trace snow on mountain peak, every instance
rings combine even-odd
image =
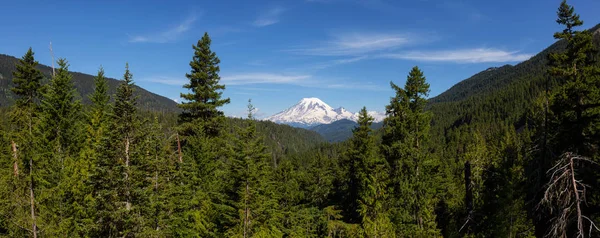
[[[278,123],[294,125],[304,127],[308,127],[321,124],[328,124],[338,120],[345,119],[356,121],[359,115],[348,111],[345,108],[341,107],[335,109],[330,106],[318,98],[314,97],[309,98],[303,98],[293,106],[281,112],[264,119]],[[381,113],[373,112],[368,112],[374,117],[376,122],[381,121]]]
[[[314,103],[317,104],[326,104],[323,101],[318,98],[314,97],[309,97],[311,98],[304,98],[299,101],[299,103],[308,104]]]

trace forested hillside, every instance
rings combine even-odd
[[[9,90],[13,85],[13,76],[12,72],[16,69],[18,59],[12,56],[0,54],[0,106],[5,106],[12,105],[15,100],[15,95]],[[174,101],[162,96],[147,91],[135,85],[136,93],[140,98],[138,104],[142,109],[147,110],[167,112],[178,112],[179,110]],[[73,83],[76,90],[76,98],[80,99],[86,105],[90,104],[91,102],[88,96],[93,92],[94,88],[93,82],[94,76],[87,74],[76,72],[70,72],[73,78]],[[42,82],[47,83],[52,77],[52,68],[47,66],[38,64],[36,68],[42,72],[43,76]],[[117,79],[107,78],[109,94],[114,94],[119,83]]]
[[[357,127],[358,123],[347,119],[343,119],[327,124],[322,124],[313,127],[309,129],[318,133],[325,139],[330,142],[341,142],[351,138],[353,129]],[[381,122],[377,123],[373,123],[371,127],[375,130],[381,128],[382,124]]]
[[[74,72],[69,72],[67,59],[58,59],[56,75],[44,75],[37,63],[33,50],[29,49],[10,72],[11,82],[3,91],[12,93],[13,104],[0,110],[0,171],[0,236],[17,237],[598,237],[600,217],[600,72],[599,58],[600,32],[580,29],[583,23],[570,5],[563,1],[557,11],[557,22],[565,29],[554,34],[557,43],[529,60],[517,65],[490,69],[460,83],[438,97],[427,100],[430,86],[425,73],[417,65],[391,85],[394,92],[386,106],[386,117],[380,129],[374,130],[374,120],[363,107],[349,140],[339,143],[328,143],[315,132],[256,120],[254,106],[249,99],[247,119],[226,118],[220,108],[231,101],[221,95],[227,89],[220,81],[220,59],[211,48],[212,41],[207,32],[194,46],[181,104],[178,111],[146,110],[127,64],[113,94],[102,69],[93,79],[87,104],[79,102]]]

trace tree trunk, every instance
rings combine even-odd
[[[464,172],[465,194],[465,209],[467,216],[465,223],[466,224],[462,227],[465,229],[465,234],[469,234],[471,230],[470,228],[471,226],[470,222],[473,209],[473,195],[471,183],[471,165],[469,161],[466,161],[464,165]]]
[[[37,228],[35,210],[35,204],[34,187],[33,168],[34,170],[33,163],[33,159],[30,155],[29,162],[29,170],[30,182],[29,186],[30,194],[30,209],[32,222],[32,226],[33,238],[37,238]],[[29,121],[28,123],[30,140],[33,139],[32,126],[32,121],[33,113],[30,108],[29,115]],[[33,97],[30,97],[30,101],[33,102]]]
[[[19,173],[18,168],[18,160],[17,151],[17,147],[14,141],[11,141],[11,144],[13,155],[14,160],[13,169],[14,176],[17,177]]]
[[[245,194],[245,205],[244,209],[245,213],[244,224],[244,238],[247,238],[247,231],[249,223],[249,212],[248,205],[249,189],[249,185],[247,180],[246,179]]]
[[[180,141],[178,133],[176,135],[177,140],[177,144],[178,154],[179,163],[182,163],[182,154]]]
[[[577,181],[575,177],[575,172],[573,164],[574,163],[573,158],[572,156],[570,159],[570,168],[571,172],[570,172],[573,189],[576,200],[577,216],[577,227],[580,234],[583,234],[583,227],[582,214],[580,204],[580,195],[577,186]]]
[[[130,198],[129,177],[130,176],[129,165],[130,161],[129,154],[130,141],[129,136],[126,137],[125,146],[125,155],[126,159],[125,164],[126,170],[125,175],[126,189],[125,193],[126,197],[126,210],[130,210],[131,208]]]

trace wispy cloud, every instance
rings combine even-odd
[[[143,79],[140,81],[144,81],[156,83],[168,85],[178,86],[182,86],[190,81],[186,78],[166,77],[158,76],[156,77],[155,77]]]
[[[273,7],[269,9],[268,9],[260,14],[254,21],[253,24],[256,27],[263,27],[275,24],[279,22],[280,21],[280,17],[283,12],[285,12],[285,9],[281,7]]]
[[[184,21],[172,27],[162,31],[147,34],[143,35],[136,35],[130,36],[129,42],[134,43],[164,43],[171,42],[177,39],[182,36],[185,32],[189,31],[192,25],[197,19],[197,15],[194,14],[185,19]]]
[[[383,33],[361,32],[362,33],[352,32],[333,35],[331,40],[325,42],[313,47],[309,47],[286,50],[288,52],[306,55],[330,56],[351,55],[362,55],[368,53],[394,49],[414,43],[423,40],[422,38],[414,34],[401,34]]]
[[[268,83],[273,84],[299,84],[304,83],[311,78],[311,75],[288,75],[284,74],[264,73],[246,73],[244,74],[237,74],[225,76],[222,76],[221,80],[224,84],[229,85],[234,85],[257,84],[264,84]]]
[[[330,84],[326,86],[327,88],[336,89],[357,89],[361,90],[378,91],[385,91],[389,90],[389,87],[384,87],[380,85],[376,85],[371,83],[358,83],[354,82],[349,83],[347,82],[345,83],[340,83]]]
[[[506,51],[489,48],[476,48],[474,49],[444,50],[442,51],[412,51],[400,53],[388,54],[381,55],[381,57],[388,58],[421,61],[445,62],[466,63],[502,62],[519,62],[531,58],[532,54],[527,54],[519,53],[519,51]]]
[[[341,59],[323,62],[318,63],[313,66],[314,69],[324,69],[340,65],[353,63],[369,58],[366,56],[357,56],[359,57],[354,57],[345,59]]]
[[[258,92],[280,92],[282,89],[263,87],[248,87],[248,85],[279,84],[277,85],[292,85],[313,88],[327,88],[331,89],[358,90],[381,91],[388,89],[380,85],[376,85],[370,82],[360,82],[345,78],[326,78],[305,74],[293,74],[267,73],[241,73],[230,75],[222,76],[220,82],[235,89],[234,94],[253,96],[251,95],[258,95]],[[156,77],[141,79],[141,81],[151,82],[160,84],[176,86],[182,86],[190,81],[183,77],[164,77]]]

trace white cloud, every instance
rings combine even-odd
[[[464,63],[504,62],[518,62],[528,60],[533,55],[529,54],[520,54],[519,51],[506,51],[489,48],[477,48],[473,49],[444,50],[440,51],[410,51],[402,53],[386,54],[381,55],[381,57],[386,58],[411,60],[420,61],[447,62]]]
[[[144,81],[158,83],[167,85],[182,86],[190,81],[186,78],[165,77],[158,76],[151,78],[143,79],[140,81]]]
[[[318,69],[324,69],[332,67],[339,65],[347,64],[357,62],[369,58],[366,56],[360,56],[356,57],[344,59],[341,59],[324,62],[318,63],[313,66],[313,68]]]
[[[367,32],[359,33],[353,32],[355,33],[343,33],[332,36],[332,39],[317,46],[312,47],[300,48],[287,50],[288,52],[306,55],[332,56],[347,55],[360,55],[373,52],[395,49],[419,41],[421,37],[411,34],[401,34],[379,33],[371,33]]]
[[[285,9],[281,7],[273,7],[262,13],[257,17],[253,23],[254,27],[263,27],[275,24],[279,22],[281,14],[285,11]]]
[[[186,32],[189,31],[192,25],[197,19],[196,15],[192,15],[179,24],[172,27],[163,31],[148,34],[144,35],[138,35],[130,36],[129,42],[134,43],[164,43],[171,42],[177,39]]]
[[[312,77],[309,75],[290,75],[267,73],[247,73],[243,74],[239,74],[224,76],[223,75],[220,81],[227,85],[233,85],[256,84],[263,84],[267,83],[276,84],[301,84]]]
[[[355,83],[343,83],[331,84],[327,85],[327,88],[338,89],[357,89],[361,90],[378,91],[385,91],[389,90],[389,86],[388,88],[373,84],[369,83],[359,83],[353,82]]]

